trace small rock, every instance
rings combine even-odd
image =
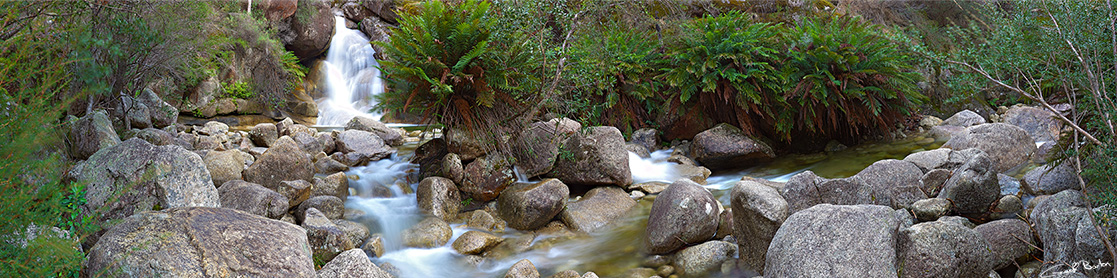
[[[367,239],[364,244],[361,248],[368,256],[376,258],[383,256],[385,250],[383,246],[383,242],[382,235],[378,234],[374,234]]]
[[[995,212],[1010,214],[1014,214],[1019,213],[1023,211],[1023,205],[1022,201],[1018,196],[1014,195],[1005,195],[999,200],[997,205],[995,209]]]
[[[440,177],[429,177],[424,179],[419,183],[416,194],[420,210],[447,221],[451,221],[456,218],[462,203],[459,191],[452,180]]]
[[[502,238],[485,232],[475,231],[467,231],[456,239],[452,245],[452,247],[461,254],[470,255],[480,254],[495,246],[504,240]]]
[[[317,196],[308,199],[300,204],[296,209],[295,215],[301,223],[306,218],[302,218],[309,209],[313,208],[317,210],[322,214],[329,219],[341,219],[344,212],[344,202],[340,199],[334,196]]]
[[[293,181],[282,181],[276,191],[287,198],[289,207],[287,209],[294,208],[305,201],[310,198],[313,187],[312,183],[302,180],[297,180]]]
[[[507,278],[538,278],[541,276],[533,264],[527,259],[523,259],[512,265],[509,270],[504,277]]]
[[[632,132],[629,142],[635,144],[643,146],[648,152],[655,151],[659,148],[659,141],[657,135],[657,130],[653,129],[646,128],[642,128]]]
[[[970,110],[965,110],[958,112],[941,123],[941,125],[957,126],[962,127],[968,127],[981,124],[985,124],[987,121],[980,115]]]
[[[360,249],[351,249],[339,254],[323,266],[317,273],[318,277],[336,277],[345,278],[349,277],[356,278],[390,278],[392,276],[375,265],[369,259]]]
[[[738,128],[731,125],[722,123],[710,129],[697,134],[691,146],[691,152],[696,160],[711,169],[724,169],[749,165],[775,158],[774,150],[761,140],[747,136]]]
[[[421,221],[403,232],[403,243],[405,246],[419,248],[432,248],[444,245],[449,241],[452,235],[452,231],[449,225],[444,221],[438,218],[430,217]]]
[[[698,245],[685,248],[679,251],[675,256],[674,265],[679,268],[677,270],[680,277],[706,277],[720,269],[722,263],[733,259],[736,252],[737,254],[737,246],[733,244],[721,241],[709,241]]]
[[[568,202],[566,208],[560,212],[560,219],[568,226],[578,231],[587,232],[593,232],[607,225],[616,219],[626,214],[630,209],[636,205],[636,201],[632,200],[624,191],[619,188],[613,187],[599,187],[591,190],[584,195],[580,200],[572,202]]]
[[[255,145],[263,147],[270,147],[278,138],[278,132],[275,124],[269,123],[262,123],[256,125],[249,130],[249,137]]]
[[[346,174],[340,172],[329,175],[322,179],[315,178],[313,190],[311,194],[313,196],[333,196],[345,201],[349,195],[349,181]]]
[[[215,185],[221,185],[232,180],[243,180],[242,174],[251,160],[253,156],[238,150],[229,150],[225,151],[211,151],[206,154],[203,159]]]
[[[918,201],[913,204],[911,208],[916,218],[917,219],[922,222],[929,221],[934,221],[949,213],[952,205],[950,201],[946,199],[936,198],[931,198]]]
[[[289,207],[289,203],[287,198],[281,194],[257,184],[247,182],[238,180],[233,180],[222,185],[218,190],[222,207],[239,210],[273,219],[278,219],[285,215]]]
[[[337,219],[338,220],[332,220],[345,234],[349,239],[355,246],[362,246],[365,240],[370,237],[370,231],[367,227],[362,224],[353,221]]]
[[[341,228],[336,225],[320,212],[317,209],[311,208],[306,211],[304,220],[302,226],[306,231],[309,245],[316,259],[323,261],[329,261],[343,251],[355,248],[355,244],[350,239]]]

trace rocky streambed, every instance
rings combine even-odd
[[[585,127],[564,118],[539,123],[510,140],[515,147],[505,152],[487,151],[473,140],[395,129],[368,118],[355,118],[343,128],[326,132],[290,121],[259,124],[238,132],[221,123],[129,131],[121,142],[104,114],[92,113],[74,122],[71,141],[89,157],[69,171],[68,178],[88,183],[84,213],[104,222],[104,230],[87,239],[87,274],[119,276],[442,277],[714,277],[1030,277],[1038,273],[1093,277],[1109,276],[1112,264],[1091,224],[1085,198],[1069,165],[1042,165],[1062,127],[1045,110],[1013,106],[987,119],[966,110],[944,121],[929,117],[920,123],[925,132],[894,142],[847,147],[833,143],[821,154],[776,156],[771,148],[724,124],[663,150],[652,130],[637,131],[627,140],[613,127]]]

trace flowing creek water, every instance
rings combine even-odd
[[[387,262],[399,269],[402,277],[498,277],[520,259],[529,259],[545,277],[556,272],[571,269],[581,272],[594,271],[602,277],[619,274],[628,269],[639,267],[644,258],[639,251],[642,245],[643,234],[653,198],[645,197],[624,217],[602,231],[591,234],[557,238],[542,235],[531,238],[533,246],[527,252],[512,254],[503,258],[487,258],[479,264],[471,263],[471,258],[457,253],[449,245],[468,229],[452,223],[453,237],[447,244],[436,248],[408,248],[401,245],[402,232],[425,217],[419,210],[414,192],[418,183],[413,176],[418,166],[408,162],[419,143],[409,143],[398,148],[398,152],[390,158],[372,162],[368,166],[354,167],[347,174],[351,177],[350,186],[357,193],[348,199],[345,207],[362,211],[366,214],[355,220],[369,227],[372,232],[381,234],[386,252],[382,257],[372,259],[379,264]],[[864,144],[837,152],[806,155],[787,155],[761,165],[733,171],[715,173],[707,179],[707,187],[725,205],[729,205],[728,192],[737,181],[746,176],[784,182],[792,175],[809,170],[823,177],[834,178],[850,176],[876,161],[884,159],[900,159],[913,152],[936,148],[943,143],[919,137],[891,143]],[[674,168],[677,164],[666,161],[671,150],[661,150],[644,159],[630,153],[630,164],[635,182],[659,181],[670,182],[679,177]],[[526,237],[530,233],[506,228],[502,236],[509,240]]]
[[[317,101],[319,112],[316,125],[323,126],[342,126],[355,116],[364,116],[379,120],[381,115],[368,112],[376,103],[373,97],[383,91],[383,84],[378,67],[378,63],[374,57],[375,51],[371,46],[367,37],[359,31],[346,28],[344,18],[337,16],[335,20],[335,30],[325,59],[322,64],[323,78],[321,82],[325,90],[325,97]]]

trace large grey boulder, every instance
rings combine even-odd
[[[925,172],[929,172],[938,169],[951,171],[955,170],[963,164],[982,151],[978,149],[955,150],[947,148],[940,148],[932,150],[914,153],[907,156],[903,160],[914,164]]]
[[[440,177],[429,177],[422,180],[417,187],[416,196],[420,210],[447,221],[451,221],[456,218],[461,206],[462,200],[457,187],[452,180]]]
[[[763,274],[768,277],[896,277],[898,272],[896,254],[897,234],[900,224],[890,207],[871,205],[858,205],[854,206],[821,204],[792,214],[779,229],[773,239],[766,256],[766,262]]]
[[[943,147],[958,150],[962,150],[970,148],[977,148],[988,154],[995,164],[993,169],[997,172],[1007,172],[1028,162],[1037,149],[1034,141],[1024,130],[1016,126],[1002,123],[995,123],[991,124],[982,124],[966,128],[964,132],[957,134],[944,144]]]
[[[224,183],[219,189],[220,199],[222,207],[240,210],[253,214],[275,219],[279,219],[285,215],[289,207],[288,199],[283,195],[260,185],[238,180],[235,180]]]
[[[872,204],[889,206],[895,208],[906,208],[916,201],[927,198],[922,188],[921,179],[924,173],[914,164],[909,162],[897,160],[882,160],[871,165],[857,174],[848,178],[832,179],[827,179],[819,177],[809,170],[792,177],[784,187],[782,192],[788,203],[792,212],[798,211],[822,203],[845,205]]]
[[[239,150],[228,150],[224,151],[208,151],[203,159],[206,167],[210,174],[214,184],[219,186],[224,184],[229,181],[236,180],[243,180],[243,171],[247,168],[248,164],[254,163],[254,158],[250,155]]]
[[[281,181],[303,180],[308,182],[312,182],[314,171],[310,158],[297,145],[291,138],[285,136],[276,140],[271,148],[267,149],[254,163],[244,170],[243,174],[245,181],[259,184],[274,190],[279,187]]]
[[[335,138],[335,147],[338,152],[345,153],[346,157],[345,161],[338,160],[348,166],[355,166],[362,165],[370,161],[375,161],[386,157],[395,151],[384,143],[382,139],[376,135],[370,132],[359,130],[346,130],[337,134]]]
[[[516,164],[521,174],[531,178],[551,171],[559,154],[559,148],[568,138],[572,136],[582,128],[581,123],[565,118],[557,118],[543,122],[536,122],[516,136],[511,142],[512,154],[516,159]]]
[[[942,122],[940,125],[954,126],[963,127],[968,127],[981,124],[985,124],[987,122],[985,118],[975,112],[968,110],[964,110],[959,112],[958,112]]]
[[[609,185],[626,186],[632,182],[628,153],[624,146],[624,137],[616,127],[602,126],[596,126],[584,129],[567,140],[559,152],[571,153],[570,157],[559,155],[552,170],[543,176],[560,179],[569,186],[592,186]]]
[[[979,225],[972,230],[981,235],[988,244],[993,257],[993,269],[999,269],[1010,266],[1019,258],[1025,258],[1034,248],[1037,244],[1034,239],[1032,231],[1028,223],[1019,219],[1002,219]]]
[[[653,203],[648,219],[644,244],[647,251],[652,254],[663,254],[671,252],[683,246],[702,242],[710,239],[715,235],[718,224],[718,217],[722,209],[709,191],[701,186],[689,180],[681,179],[671,184],[667,189],[660,193]]]
[[[584,195],[580,200],[572,202],[568,202],[565,209],[560,212],[560,219],[568,226],[575,230],[585,232],[593,232],[611,223],[615,220],[624,215],[636,205],[636,201],[632,200],[629,195],[619,188],[613,187],[599,187],[591,190]]]
[[[745,135],[739,128],[723,123],[712,128],[696,134],[691,144],[691,151],[692,157],[704,166],[713,170],[732,168],[738,168],[769,160],[775,157],[773,149],[761,140]]]
[[[305,231],[298,226],[230,209],[216,208],[189,207],[139,213],[128,218],[111,229],[89,251],[85,269],[90,273],[112,273],[117,275],[133,277],[160,277],[258,276],[279,277],[310,277],[315,275],[314,265]]]
[[[323,266],[317,273],[317,277],[358,278],[391,278],[392,276],[375,265],[371,261],[364,253],[361,249],[351,249],[339,254]]]
[[[954,204],[954,211],[961,214],[979,214],[988,212],[990,207],[1000,196],[1000,188],[994,163],[990,157],[984,154],[979,154],[963,165],[948,179],[938,197],[949,200]]]
[[[333,13],[326,1],[316,0],[304,0],[297,3],[298,9],[309,9],[310,16],[291,16],[283,18],[277,25],[279,39],[284,44],[286,49],[290,51],[301,60],[306,61],[318,56],[327,50],[335,27],[335,21]]]
[[[1048,195],[1057,193],[1067,189],[1080,189],[1078,177],[1075,170],[1068,161],[1063,163],[1056,165],[1044,165],[1033,169],[1027,172],[1023,178],[1024,183],[1022,184],[1032,195]]]
[[[97,223],[105,223],[159,207],[166,208],[189,207],[220,207],[220,202],[218,193],[202,160],[198,155],[179,146],[155,146],[138,138],[132,138],[112,147],[101,150],[92,156],[86,161],[75,166],[69,174],[73,180],[86,184],[85,204],[81,206],[81,215],[93,217]],[[111,224],[105,224],[106,228],[111,228]]]
[[[946,221],[935,221],[916,224],[900,231],[899,244],[896,252],[899,260],[899,267],[902,271],[901,277],[980,277],[985,276],[993,269],[994,257],[982,235],[965,226]]]
[[[1105,263],[1110,265],[1090,270],[1078,269],[1089,277],[1109,277],[1112,270],[1112,261],[1109,257],[1105,248],[1093,225],[1092,213],[1086,208],[1086,198],[1081,192],[1074,190],[1065,190],[1041,201],[1031,212],[1030,217],[1035,226],[1036,233],[1042,243],[1044,260],[1051,263],[1044,263],[1043,271],[1049,273],[1068,271],[1072,266],[1058,262],[1089,262],[1094,265]]]
[[[516,179],[513,169],[512,161],[503,154],[498,152],[495,152],[475,160],[464,166],[460,188],[465,197],[480,202],[487,202],[496,199],[503,190],[514,183]]]
[[[777,231],[790,214],[788,204],[779,193],[777,189],[752,181],[741,181],[736,183],[730,194],[733,222],[733,235],[739,246],[740,258],[752,269],[763,269],[768,248]]]
[[[503,191],[497,200],[497,209],[500,215],[507,223],[508,227],[521,230],[532,230],[537,229],[547,224],[565,208],[570,189],[558,179],[547,179],[536,183],[519,183]]]
[[[346,125],[346,129],[360,130],[370,132],[378,136],[387,144],[393,146],[400,146],[403,142],[403,136],[395,129],[390,128],[381,122],[371,118],[360,116],[358,116],[351,119]]]
[[[319,211],[317,209],[311,208],[305,212],[305,218],[302,222],[302,226],[305,230],[305,236],[308,240],[309,244],[309,249],[313,251],[313,255],[316,260],[325,261],[331,260],[341,252],[355,248],[356,244],[351,239],[343,230]]]
[[[731,243],[715,240],[682,249],[675,256],[674,265],[677,269],[677,274],[681,277],[707,277],[712,274],[720,272],[723,263],[733,259],[736,252],[737,254],[737,246]]]
[[[74,159],[81,160],[87,159],[98,151],[115,145],[121,142],[119,137],[113,128],[112,123],[109,119],[108,115],[102,110],[97,110],[80,118],[73,125],[68,135],[70,146],[70,154]]]
[[[1060,136],[1064,123],[1056,118],[1055,114],[1047,110],[1036,107],[1026,107],[1023,106],[1010,108],[1004,115],[1003,119],[1005,123],[1017,126],[1023,129],[1036,143],[1042,143],[1038,147],[1037,152],[1041,157],[1045,157],[1056,144]]]

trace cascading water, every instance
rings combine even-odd
[[[344,18],[336,16],[334,32],[326,58],[321,67],[323,79],[321,83],[325,88],[325,97],[317,101],[319,112],[317,126],[343,126],[354,116],[364,116],[379,120],[381,115],[369,112],[376,103],[373,97],[383,91],[383,82],[380,76],[377,62],[374,57],[375,52],[371,46],[368,39],[359,31],[346,28]]]

